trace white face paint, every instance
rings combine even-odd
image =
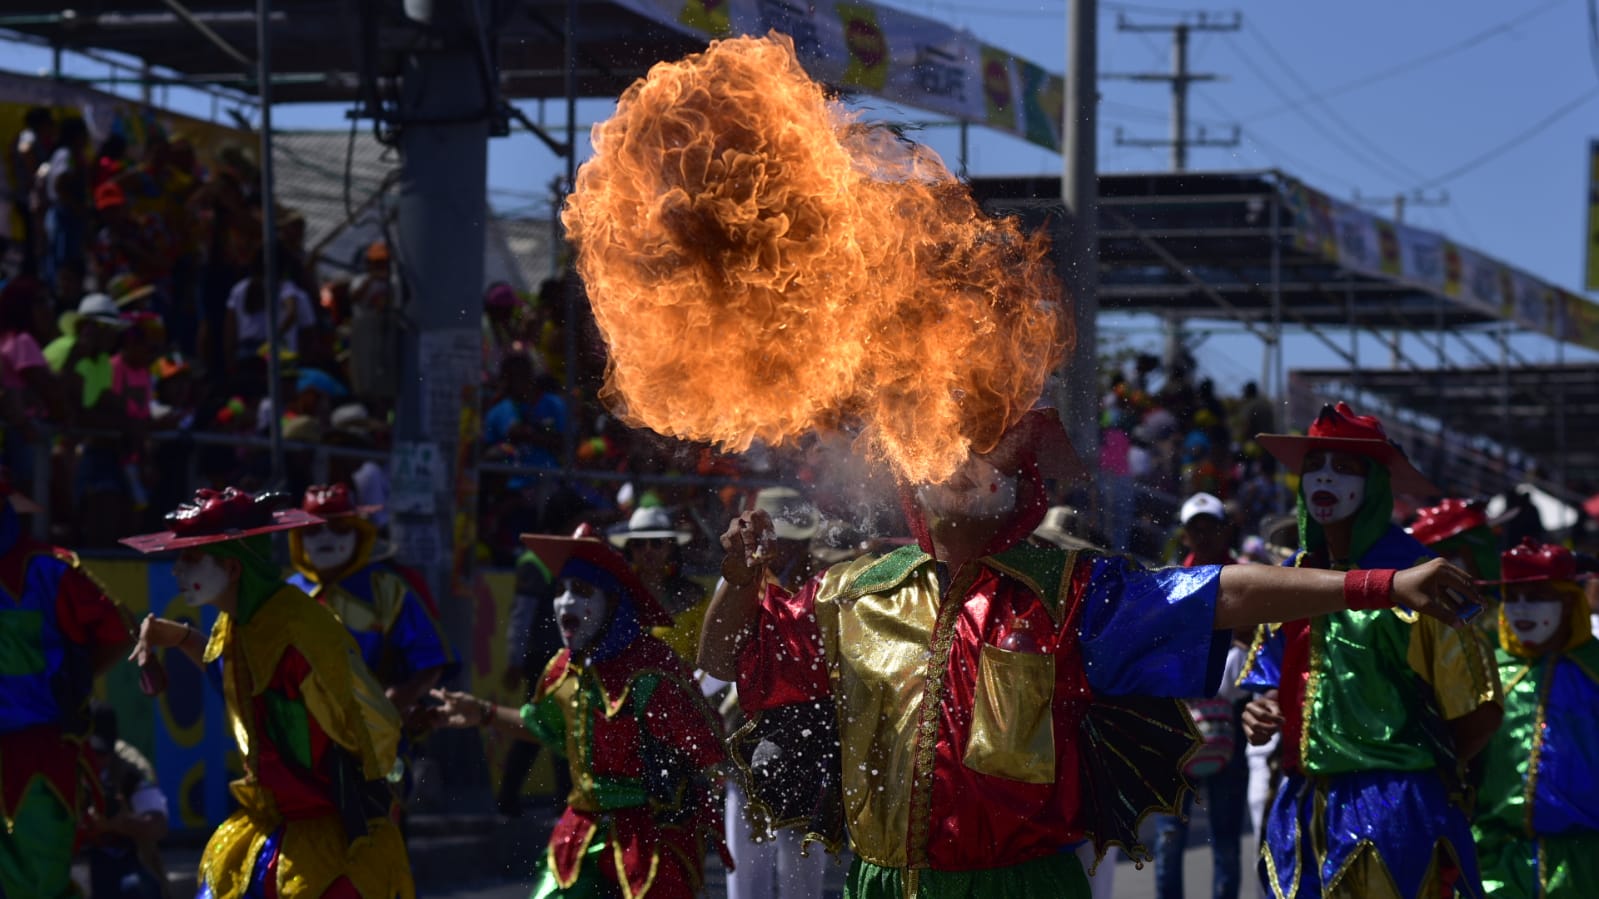
[[[1511,600],[1504,605],[1505,614],[1517,637],[1526,647],[1533,648],[1543,646],[1556,635],[1565,616],[1564,605],[1560,600],[1548,599]]]
[[[607,596],[605,592],[581,580],[567,579],[563,581],[564,591],[553,601],[553,610],[563,643],[572,653],[579,653],[587,649],[599,633],[606,620]]]
[[[230,580],[227,570],[219,560],[209,554],[198,553],[187,555],[174,564],[173,574],[188,604],[198,607],[214,603],[226,592]]]
[[[342,534],[326,526],[315,526],[305,530],[302,538],[307,560],[318,572],[334,572],[345,566],[355,554],[360,534],[352,528]]]
[[[1014,510],[1018,501],[1018,477],[1004,474],[983,459],[973,457],[943,484],[921,486],[917,488],[917,498],[933,519],[952,517],[967,518],[999,518]]]
[[[1319,460],[1314,456],[1307,457],[1307,465],[1316,465],[1314,469],[1308,468],[1302,473],[1301,487],[1308,514],[1314,521],[1323,526],[1350,518],[1357,512],[1364,498],[1365,476],[1357,471],[1347,460],[1340,464],[1338,454],[1322,453]]]

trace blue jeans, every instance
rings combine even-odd
[[[1243,737],[1239,732],[1236,751],[1226,767],[1201,781],[1198,787],[1204,790],[1210,826],[1213,864],[1213,899],[1237,899],[1240,887],[1240,836],[1243,829],[1247,799],[1248,776]],[[1193,793],[1186,797],[1182,816],[1157,816],[1156,821],[1157,836],[1154,857],[1157,899],[1184,899],[1183,856],[1188,842],[1188,825],[1185,819],[1192,809]]]

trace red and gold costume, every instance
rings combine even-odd
[[[542,876],[532,896],[686,899],[699,894],[708,836],[719,840],[721,808],[707,771],[725,758],[716,717],[697,689],[691,673],[669,646],[644,630],[672,620],[618,555],[598,539],[524,536],[524,540],[558,578],[584,580],[617,599],[608,621],[580,664],[565,648],[550,662],[521,718],[537,739],[567,759],[573,786],[566,809],[551,836]]]

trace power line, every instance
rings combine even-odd
[[[1491,161],[1531,139],[1599,95],[1599,85],[1588,89],[1580,95],[1565,103],[1513,138],[1442,174],[1418,184],[1418,188],[1423,189],[1442,185]]]
[[[1257,120],[1273,117],[1306,103],[1324,101],[1413,70],[1473,47],[1486,41],[1512,31],[1515,27],[1563,4],[1567,0],[1550,0],[1541,5],[1476,33],[1456,43],[1324,90],[1247,116],[1245,120]],[[1591,25],[1594,8],[1599,0],[1589,0]],[[1594,25],[1595,41],[1599,43],[1599,24]]]
[[[1254,145],[1250,148],[1271,166],[1281,166],[1284,161],[1295,169],[1321,178],[1327,181],[1353,188],[1355,183],[1341,174],[1336,173],[1305,160],[1275,144],[1261,135],[1256,129],[1245,132],[1243,139],[1244,145]],[[1200,100],[1213,108],[1224,117],[1236,119],[1230,110],[1214,99],[1201,93]]]
[[[1353,127],[1336,112],[1329,103],[1315,101],[1330,120],[1366,149],[1372,156],[1383,161],[1395,171],[1403,173],[1408,180],[1417,181],[1423,178],[1421,174],[1366,137],[1362,131]],[[1311,87],[1263,35],[1257,27],[1250,27],[1247,32],[1255,41],[1306,94],[1315,94]],[[1279,89],[1273,84],[1274,92]],[[1307,115],[1307,119],[1314,120]],[[1303,113],[1302,107],[1298,110]]]
[[[1150,82],[1163,82],[1170,85],[1172,97],[1171,136],[1166,139],[1124,139],[1118,129],[1116,143],[1142,146],[1172,148],[1171,165],[1174,172],[1187,169],[1188,148],[1193,147],[1235,147],[1238,143],[1238,128],[1234,126],[1230,137],[1225,139],[1208,138],[1202,126],[1196,136],[1189,135],[1187,101],[1191,83],[1216,80],[1216,75],[1193,73],[1189,69],[1188,50],[1190,35],[1194,32],[1237,32],[1242,26],[1242,16],[1236,12],[1228,22],[1211,21],[1204,13],[1200,13],[1195,21],[1189,21],[1187,17],[1173,24],[1134,24],[1119,16],[1116,29],[1120,32],[1141,34],[1166,31],[1172,35],[1173,63],[1170,73],[1157,73],[1102,74],[1100,78]]]

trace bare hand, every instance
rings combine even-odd
[[[138,638],[128,658],[138,666],[144,667],[153,659],[157,659],[156,650],[171,648],[181,646],[189,636],[190,628],[181,623],[148,614],[141,622]]]
[[[1480,605],[1482,601],[1475,588],[1472,576],[1464,570],[1440,558],[1435,559],[1397,573],[1392,584],[1392,600],[1397,604],[1455,626],[1461,625],[1461,615],[1472,604]]]
[[[465,728],[475,727],[484,723],[485,702],[465,692],[448,691],[441,688],[432,690],[430,696],[440,704],[431,710],[434,727]]]
[[[720,539],[726,555],[721,566],[722,577],[732,586],[740,587],[749,585],[763,576],[770,542],[773,538],[774,530],[770,516],[763,510],[753,510],[743,514],[731,522]]]
[[[1279,733],[1284,723],[1279,706],[1274,695],[1269,694],[1252,700],[1247,704],[1242,714],[1242,722],[1247,740],[1252,745],[1258,746],[1268,743],[1272,737]]]

